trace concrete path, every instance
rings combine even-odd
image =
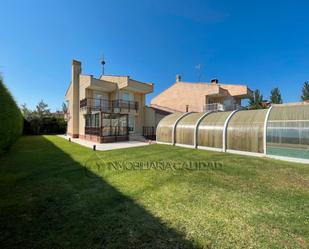
[[[96,150],[101,151],[111,150],[118,149],[136,147],[149,145],[149,143],[142,142],[138,141],[127,141],[108,143],[98,143],[90,141],[84,140],[77,138],[71,138],[72,143],[73,142],[89,148],[93,149],[93,145],[96,145]],[[62,135],[58,135],[58,136],[67,140],[71,137],[70,136]]]

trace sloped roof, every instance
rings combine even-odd
[[[205,103],[205,96],[215,95],[220,96],[226,96],[228,95],[241,98],[249,98],[253,92],[245,85],[226,84],[202,83],[180,82],[176,82],[170,87],[154,98],[153,98],[151,102],[151,106],[159,106],[170,109],[179,111],[184,112],[186,108],[186,105],[189,105],[189,111],[203,111],[203,106]]]

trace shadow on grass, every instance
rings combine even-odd
[[[0,184],[0,248],[92,248],[194,248],[192,242],[186,239],[183,234],[170,228],[165,224],[131,199],[125,196],[98,176],[89,171],[85,175],[85,169],[79,162],[75,161],[67,154],[44,137],[38,136],[34,137],[23,137],[10,152],[1,158],[2,163],[0,170],[2,180]]]

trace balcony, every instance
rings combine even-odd
[[[85,98],[81,100],[80,101],[80,108],[81,110],[87,112],[85,113],[90,113],[93,111],[99,111],[107,113],[126,113],[137,112],[139,107],[137,101],[129,101],[120,99],[116,100],[110,100],[91,98]]]
[[[205,104],[203,108],[204,113],[205,112],[208,111],[226,111],[241,110],[245,110],[246,108],[240,105],[236,104],[230,105],[226,105],[219,103],[213,103],[211,104]]]

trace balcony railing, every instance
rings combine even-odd
[[[86,98],[81,100],[80,101],[80,108],[82,109],[86,109],[88,113],[89,112],[94,111],[100,111],[109,113],[128,112],[134,111],[138,111],[139,106],[137,101],[129,101],[120,99],[116,100],[111,100],[111,101],[103,99],[90,98]]]
[[[204,112],[207,111],[224,111],[224,105],[219,103],[213,103],[211,104],[205,104],[203,110],[204,108]]]
[[[85,127],[85,134],[89,135],[93,135],[102,137],[115,136],[127,136],[129,133],[129,127],[117,126],[108,126],[106,127]]]
[[[205,104],[203,108],[204,112],[209,111],[229,111],[238,110],[242,110],[246,109],[246,108],[242,106],[237,104],[231,105],[226,105],[219,103],[213,103],[211,104]]]
[[[143,129],[143,136],[148,139],[155,140],[156,138],[156,132],[155,127],[151,126],[144,126]]]

